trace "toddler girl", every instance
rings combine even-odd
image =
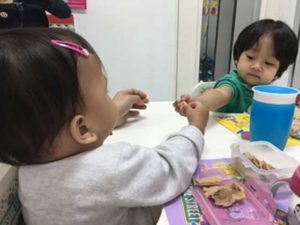
[[[22,212],[27,225],[68,225],[95,225],[99,224],[122,225],[145,225],[154,224],[158,220],[152,216],[151,207],[164,204],[177,196],[189,186],[203,148],[203,134],[208,118],[208,111],[199,102],[184,105],[186,115],[190,124],[171,136],[163,143],[154,148],[143,147],[126,143],[102,144],[116,125],[121,125],[132,108],[145,108],[148,101],[146,94],[138,90],[132,89],[118,92],[112,100],[107,93],[107,79],[100,59],[90,45],[79,35],[67,30],[41,29],[20,29],[0,31],[0,99],[1,136],[0,149],[0,160],[19,166],[19,196],[22,206]]]

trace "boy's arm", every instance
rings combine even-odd
[[[202,95],[195,97],[194,96],[194,100],[201,102],[209,111],[212,111],[220,108],[228,104],[232,97],[233,93],[231,88],[227,86],[223,85],[223,86],[205,91]]]

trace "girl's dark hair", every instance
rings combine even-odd
[[[77,61],[78,53],[50,43],[52,39],[68,40],[76,43],[85,48],[92,54],[97,55],[88,42],[76,33],[63,29],[34,28],[36,29],[18,29],[4,30],[0,31],[0,118],[1,122],[0,131],[0,161],[16,165],[37,163],[39,157],[47,152],[51,146],[55,138],[66,124],[67,124],[78,111],[83,109],[84,105],[77,74]]]
[[[246,27],[239,35],[234,45],[234,52],[233,54],[234,60],[238,60],[243,51],[245,51],[253,47],[259,40],[262,36],[266,35],[270,35],[273,39],[274,48],[275,54],[275,58],[280,61],[280,65],[276,75],[279,78],[289,65],[295,62],[297,56],[298,48],[298,43],[296,35],[293,31],[288,25],[281,21],[275,21],[271,19],[264,19],[253,23]]]

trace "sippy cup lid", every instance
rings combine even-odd
[[[300,197],[300,166],[298,166],[298,167],[295,171],[293,175],[289,181],[289,185],[291,190],[299,197]]]

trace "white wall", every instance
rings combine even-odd
[[[261,0],[261,7],[260,18],[271,18],[277,20],[281,20],[288,24],[291,28],[294,28],[294,25],[296,13],[297,0]],[[292,67],[294,66],[290,66],[287,71],[284,72],[281,78],[275,81],[274,83],[278,85],[290,85],[290,80],[292,72]],[[299,57],[299,52],[298,55]]]
[[[297,88],[300,89],[300,38],[299,37],[298,40],[298,54],[295,65],[293,77],[291,77],[292,86]],[[297,2],[296,13],[295,20],[294,29],[297,33],[299,35],[297,36],[300,37],[300,5],[300,1]]]
[[[145,91],[151,100],[170,100],[175,99],[177,59],[177,28],[178,2],[171,0],[101,0],[87,0],[87,10],[83,11],[77,10],[73,10],[75,18],[75,28],[78,33],[82,35],[92,44],[104,63],[108,76],[110,94],[114,94],[118,90],[131,87],[138,88]]]
[[[240,5],[234,0],[223,0],[220,4],[218,23],[215,31],[217,35],[216,43],[213,44],[214,50],[215,55],[211,55],[214,60],[214,73],[213,75],[215,80],[217,80],[225,74],[229,72],[230,68],[231,69],[235,67],[230,67],[230,63],[232,58],[232,36],[233,29],[235,32],[236,26],[234,12],[235,14],[235,3],[237,8]],[[252,4],[253,4],[253,0],[249,1],[245,0],[247,4],[248,8],[247,13],[243,13],[243,21],[247,21]],[[239,3],[242,0],[238,0]],[[235,16],[238,17],[239,15]],[[243,4],[244,6],[244,1]]]
[[[88,7],[86,11],[74,10],[76,31],[90,41],[102,59],[108,73],[110,94],[114,94],[117,90],[130,87],[138,88],[147,92],[151,101],[164,100],[172,100],[182,94],[190,92],[198,80],[201,24],[202,0],[163,0],[153,0],[149,1],[143,0],[88,0]],[[269,18],[280,19],[292,26],[294,19],[296,4],[297,0],[262,0],[260,18]],[[289,74],[287,73],[279,80],[279,84],[288,84]]]
[[[202,11],[202,0],[179,0],[179,15],[178,19],[179,23],[178,40],[178,58],[177,81],[177,85],[176,94],[178,98],[181,94],[190,93],[192,90],[192,88],[198,81],[199,62],[200,56],[200,39],[201,33]]]

